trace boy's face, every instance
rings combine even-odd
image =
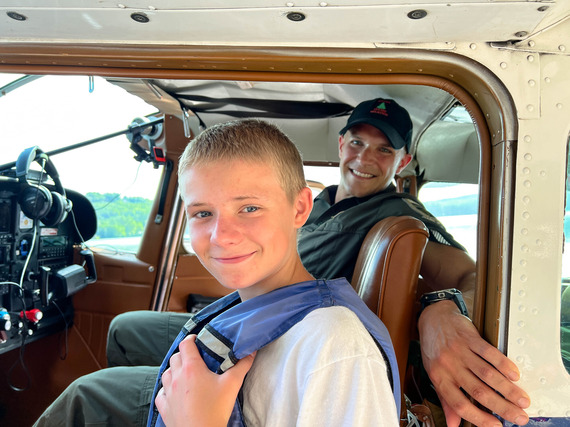
[[[294,202],[289,201],[269,161],[212,161],[193,166],[183,172],[180,178],[180,189],[188,219],[192,247],[202,263],[223,286],[238,290],[243,300],[283,286],[310,279],[299,273],[300,262],[296,247],[296,232],[305,222],[313,205],[309,188],[303,190]]]

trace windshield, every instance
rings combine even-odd
[[[85,76],[46,76],[28,79],[26,84],[6,87],[9,83],[24,76],[14,74],[0,74],[0,87],[4,87],[0,101],[0,114],[2,118],[3,142],[2,163],[15,162],[22,150],[35,145],[46,152],[87,141],[127,129],[134,119],[156,112],[155,108],[136,97],[98,77],[92,78]],[[110,246],[118,250],[136,251],[157,186],[160,169],[153,169],[151,164],[135,161],[127,136],[122,135],[53,156],[51,159],[59,174],[63,187],[88,196],[95,208],[98,219],[97,233],[88,246]],[[137,212],[136,219],[120,215],[126,211]]]

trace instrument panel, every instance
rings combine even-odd
[[[0,176],[0,354],[19,347],[25,343],[62,330],[70,326],[73,320],[73,308],[71,295],[96,279],[92,254],[88,251],[83,251],[88,269],[74,262],[75,252],[79,251],[80,240],[72,214],[59,224],[47,226],[39,219],[31,219],[22,212],[19,201],[21,185],[18,181]],[[84,197],[76,193],[74,197]]]

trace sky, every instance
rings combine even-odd
[[[1,150],[0,164],[15,161],[24,149],[36,145],[45,152],[123,130],[136,118],[155,112],[156,108],[116,86],[110,84],[103,79],[95,77],[91,93],[88,76],[45,76],[0,97]],[[91,191],[117,193],[130,196],[149,197],[149,191],[154,192],[159,171],[153,171],[151,165],[144,163],[137,177],[139,163],[133,160],[134,153],[130,149],[126,136],[122,135],[113,139],[70,152],[52,156],[51,160],[58,170],[63,186],[84,193]],[[14,74],[0,74],[0,87],[21,76]],[[136,179],[135,185],[130,184]]]

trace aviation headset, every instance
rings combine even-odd
[[[39,147],[35,146],[22,151],[16,162],[16,176],[22,187],[18,199],[21,210],[29,219],[41,220],[44,225],[52,227],[57,225],[63,222],[72,208],[72,202],[66,198],[65,191],[61,183],[57,170],[47,155]],[[42,167],[46,173],[54,182],[56,191],[51,191],[40,184],[33,184],[28,181],[28,173],[30,166],[33,161],[38,162]]]

